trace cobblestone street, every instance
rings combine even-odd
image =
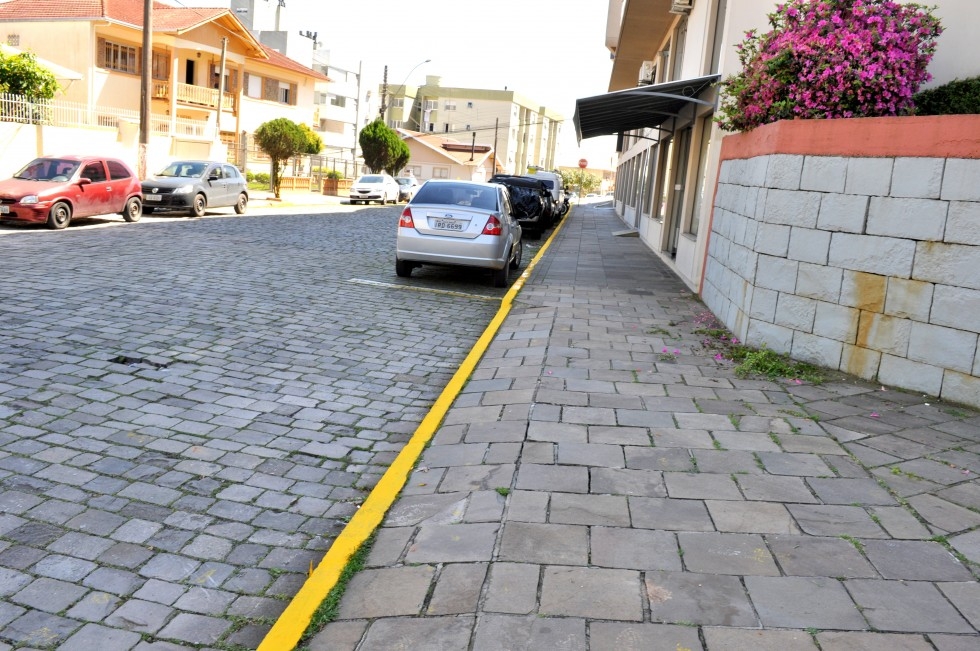
[[[395,278],[393,248],[397,209],[381,207],[327,214],[148,220],[138,224],[52,232],[42,229],[4,229],[0,244],[4,269],[0,290],[0,647],[92,649],[254,648],[420,420],[498,307],[488,276],[419,271],[407,282]],[[434,291],[419,291],[429,278],[440,279]]]

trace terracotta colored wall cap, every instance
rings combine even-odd
[[[743,159],[772,154],[790,154],[824,156],[871,157],[895,157],[980,158],[980,114],[964,115],[918,116],[809,120],[785,120],[763,126],[748,132],[727,135],[722,142],[721,160]]]

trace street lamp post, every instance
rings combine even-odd
[[[411,75],[416,69],[425,64],[431,62],[431,59],[427,59],[417,64],[409,71],[404,80],[392,95],[398,96],[396,95],[403,91]],[[390,108],[385,101],[389,93],[387,93],[387,85],[385,81],[385,97],[382,98],[382,114],[387,123],[388,117],[387,112]],[[422,126],[419,123],[420,131]]]

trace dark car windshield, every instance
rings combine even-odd
[[[73,176],[79,165],[77,161],[54,159],[40,158],[32,161],[15,174],[13,178],[28,180],[51,181],[67,181]]]
[[[396,178],[396,181],[401,185],[405,185],[405,186],[413,184],[412,183],[412,179],[399,177],[400,178]]]
[[[422,185],[416,194],[413,203],[452,205],[468,206],[492,211],[498,209],[497,200],[497,189],[493,186],[483,186],[471,184],[441,183],[428,183]]]
[[[172,177],[197,178],[202,177],[205,172],[207,165],[203,163],[195,162],[173,162],[155,176]]]

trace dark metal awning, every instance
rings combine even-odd
[[[626,89],[605,94],[576,100],[576,108],[573,120],[578,141],[597,136],[621,133],[636,129],[657,127],[671,117],[677,117],[685,106],[692,103],[713,106],[714,100],[709,101],[701,98],[721,77],[717,74],[697,78]]]

